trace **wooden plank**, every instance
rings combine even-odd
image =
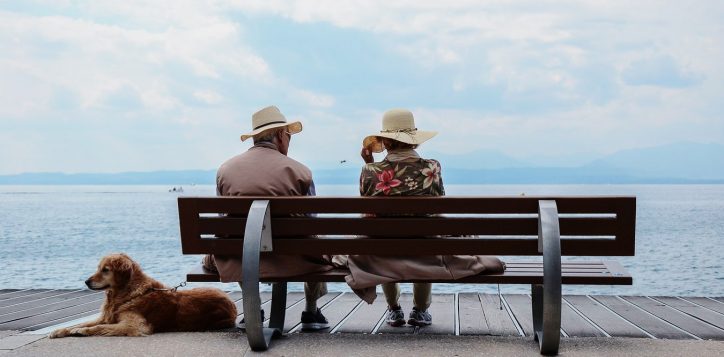
[[[67,307],[59,309],[53,309],[46,312],[34,315],[0,324],[0,330],[6,329],[25,330],[32,330],[56,324],[56,320],[61,319],[70,318],[66,320],[72,320],[79,317],[78,315],[87,313],[89,314],[98,313],[104,298],[102,293],[86,296],[68,301],[58,305]],[[74,305],[70,305],[71,301]]]
[[[693,339],[692,337],[680,330],[675,328],[663,321],[643,311],[632,304],[615,296],[607,296],[597,295],[592,297],[597,301],[627,320],[650,334],[658,338],[669,339]]]
[[[405,324],[399,327],[394,327],[390,326],[384,321],[376,333],[379,334],[413,334],[415,331],[415,326]],[[398,302],[403,309],[405,316],[405,320],[409,319],[409,313],[412,309],[413,303],[413,298],[412,294],[406,293],[400,295],[400,298]],[[384,293],[382,297],[384,299]]]
[[[602,263],[606,266],[612,276],[619,278],[623,278],[632,279],[631,274],[617,261],[613,261],[609,260]]]
[[[492,283],[511,284],[541,284],[543,280],[543,276],[542,272],[524,272],[506,271],[501,273],[477,275],[461,278],[457,280],[441,279],[433,279],[421,281],[422,282],[443,283],[481,283],[488,284]],[[562,280],[563,284],[612,285],[629,285],[633,282],[630,276],[615,276],[605,273],[597,273],[593,272],[577,273],[566,272],[562,274]],[[344,282],[344,277],[349,274],[347,270],[343,269],[335,269],[328,272],[282,278],[272,278],[262,279],[266,282],[283,281],[290,281],[294,282],[309,281]],[[421,282],[419,281],[409,280],[401,282]]]
[[[499,255],[541,255],[537,250],[537,238],[533,237],[474,238],[466,237],[412,237],[408,238],[392,237],[365,237],[337,236],[313,238],[302,236],[298,237],[274,237],[274,253],[279,254],[361,254],[394,255],[401,247],[405,248],[406,254],[415,255],[446,254],[476,254]],[[565,256],[618,256],[627,255],[617,244],[615,240],[607,238],[594,238],[584,239],[561,237],[561,254]],[[189,247],[183,246],[183,254],[205,254],[243,251],[243,239],[205,238],[192,237],[187,239],[197,239]]]
[[[683,297],[683,299],[702,306],[706,308],[719,313],[724,314],[724,304],[720,303],[709,298],[703,297]]]
[[[323,306],[322,309],[323,313],[328,320],[330,327],[329,329],[317,331],[301,331],[304,333],[330,333],[361,303],[364,303],[355,294],[347,292],[346,293],[342,293],[340,297]]]
[[[368,304],[363,302],[361,307],[354,311],[350,317],[338,328],[337,332],[342,333],[371,333],[386,311],[387,305],[383,295],[378,293],[376,298],[372,304]]]
[[[34,316],[51,312],[82,304],[89,301],[93,301],[104,298],[104,294],[100,292],[96,292],[95,294],[84,294],[83,296],[77,297],[52,304],[48,305],[41,305],[29,310],[24,310],[8,313],[0,316],[0,326],[1,326],[12,321],[24,319]]]
[[[13,305],[0,308],[0,322],[3,315],[26,310],[36,309],[40,307],[53,305],[54,304],[90,294],[87,290],[79,290],[75,291],[69,290],[63,290],[56,294],[40,299],[31,300]]]
[[[47,291],[52,289],[21,289],[11,292],[9,292],[0,296],[0,300],[2,300],[14,298],[19,296],[23,296],[29,294],[33,294],[37,293],[41,291]]]
[[[300,302],[300,303],[290,307],[286,311],[284,327],[284,332],[287,333],[299,325],[300,325],[301,313],[305,309],[306,305],[304,301]],[[319,298],[317,302],[318,307],[322,307],[331,300],[335,298],[339,293],[334,292],[330,292],[325,295]]]
[[[567,304],[562,303],[561,310],[561,329],[570,337],[603,337],[606,335],[592,325],[582,317]]]
[[[269,320],[269,314],[271,303],[270,304],[271,297],[271,293],[267,292],[261,292],[260,295],[261,309],[265,311],[265,318]],[[234,300],[237,310],[237,314],[236,324],[238,325],[244,317],[243,306],[243,298],[237,298],[236,294],[232,300]],[[303,298],[303,294],[299,293],[295,294],[291,293],[287,295],[287,305],[291,300],[295,302],[302,298]]]
[[[431,306],[428,309],[433,318],[431,325],[426,327],[420,327],[417,331],[418,334],[455,335],[455,323],[454,318],[455,316],[454,295],[450,294],[433,294]]]
[[[654,315],[702,339],[724,339],[724,331],[710,325],[681,312],[658,301],[646,297],[638,296],[622,296],[622,298],[632,303]]]
[[[488,294],[479,294],[480,300],[485,318],[487,324],[490,330],[490,334],[496,336],[520,336],[520,335],[514,323],[505,308],[500,309],[500,303],[498,295]]]
[[[232,292],[227,292],[228,295],[231,300],[237,302],[235,301],[240,301],[242,298],[242,292],[240,291],[230,291]]]
[[[578,213],[618,213],[626,209],[635,208],[636,198],[632,196],[497,196],[413,197],[385,197],[383,201],[377,197],[280,197],[258,196],[230,197],[212,197],[178,197],[179,207],[192,202],[197,206],[189,209],[196,213],[222,213],[246,215],[253,201],[261,199],[272,200],[271,214],[275,216],[299,213],[369,213],[388,214],[404,212],[417,214],[436,213],[514,214],[519,213],[538,214],[538,200],[556,200],[559,214]]]
[[[531,300],[529,296],[520,294],[504,294],[503,297],[510,307],[511,311],[523,330],[525,336],[533,336],[532,308],[531,304]]]
[[[644,338],[649,336],[626,320],[607,309],[598,302],[584,295],[567,295],[563,298],[578,310],[594,323],[613,337],[633,337]]]
[[[0,300],[4,299],[4,296],[7,294],[15,293],[21,290],[22,289],[0,289]]]
[[[458,293],[459,333],[461,335],[491,335],[490,329],[486,321],[479,295],[474,293]]]
[[[30,290],[19,292],[15,294],[8,294],[10,295],[14,295],[0,301],[0,307],[10,306],[18,303],[27,302],[27,301],[41,298],[46,297],[50,295],[58,294],[58,290],[52,289],[39,289],[35,290]]]
[[[198,264],[189,271],[186,276],[186,282],[220,282],[220,278],[217,272],[207,269],[201,264]]]
[[[67,316],[62,316],[58,318],[51,320],[41,322],[41,323],[30,326],[23,328],[24,331],[33,331],[52,326],[66,322],[75,320],[81,318],[91,316],[98,313],[98,309],[91,309],[75,314],[71,314]]]
[[[273,217],[271,221],[275,237],[322,235],[354,235],[396,237],[407,237],[439,235],[480,235],[499,236],[510,235],[514,236],[537,235],[538,217],[499,218],[481,217],[376,217]],[[615,236],[620,233],[614,217],[561,217],[559,223],[561,236]],[[246,225],[246,218],[216,216],[218,217],[200,217],[198,222],[200,234],[223,236],[240,235]]]
[[[717,327],[721,329],[721,337],[724,338],[724,315],[713,312],[707,309],[684,300],[674,297],[657,296],[652,298],[677,310],[699,319]]]

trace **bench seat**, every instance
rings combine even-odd
[[[616,261],[573,261],[569,262],[562,262],[562,284],[611,285],[632,285],[632,278],[629,272]],[[455,280],[424,280],[424,282],[439,283],[519,284],[543,284],[543,262],[506,262],[506,272],[495,274],[471,276]],[[263,282],[312,282],[316,281],[333,282],[345,282],[344,277],[350,273],[345,269],[335,269],[324,273],[313,274],[273,279],[259,279]],[[220,282],[220,277],[217,273],[198,265],[187,273],[187,282]],[[403,281],[407,282],[417,282],[415,281]]]

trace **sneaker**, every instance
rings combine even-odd
[[[405,320],[404,313],[399,305],[396,309],[388,308],[386,319],[387,324],[393,327],[399,327],[405,324]]]
[[[301,317],[301,331],[315,331],[329,328],[328,320],[324,316],[319,308],[317,308],[316,312],[312,313],[313,312],[303,311]]]
[[[414,326],[427,326],[432,323],[432,319],[431,315],[428,311],[424,310],[419,310],[414,307],[409,316],[410,317],[407,323]]]
[[[242,317],[242,319],[237,325],[238,328],[242,330],[245,330],[245,321]],[[261,309],[261,320],[262,322],[265,321],[265,314],[263,309]]]

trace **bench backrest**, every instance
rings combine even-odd
[[[589,256],[633,256],[635,252],[635,229],[636,197],[521,197],[447,197],[182,197],[178,199],[183,254],[215,254],[242,255],[246,216],[254,200],[269,200],[274,254],[337,254],[414,255],[455,254],[519,255],[538,255],[538,209],[540,200],[555,200],[559,215],[562,255]]]

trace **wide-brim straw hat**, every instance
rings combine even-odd
[[[382,152],[385,148],[380,138],[387,138],[399,141],[404,143],[416,145],[421,144],[426,141],[437,135],[437,131],[423,131],[416,128],[413,115],[409,110],[403,109],[392,109],[384,113],[382,123],[382,130],[378,133],[365,137],[363,141],[363,147],[368,149],[376,153]]]
[[[287,131],[291,134],[295,134],[302,131],[302,124],[300,121],[288,122],[285,117],[276,106],[268,106],[258,111],[252,115],[252,131],[241,135],[241,141],[243,141],[270,129],[287,126]]]

